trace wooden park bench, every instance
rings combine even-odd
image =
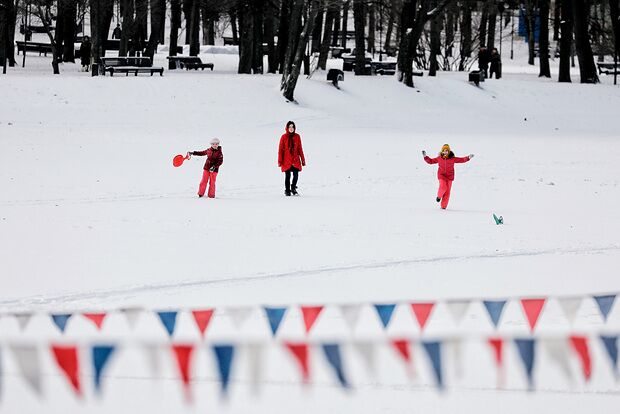
[[[351,53],[351,49],[350,48],[346,48],[335,46],[331,46],[330,49],[332,54],[332,58],[342,58],[342,54],[345,53]]]
[[[223,38],[222,36],[224,46],[229,45],[237,45],[238,43],[239,42],[234,42],[233,37],[228,37],[224,36]]]
[[[195,70],[208,68],[213,70],[215,64],[211,63],[203,63],[200,57],[194,56],[168,56],[167,58],[169,61],[169,69],[171,70],[178,69]]]
[[[613,63],[597,63],[596,66],[597,64],[598,73],[601,74],[609,75],[620,74],[620,63],[615,63],[611,62]]]
[[[52,53],[52,45],[49,43],[27,42],[21,41],[17,42],[18,55],[21,50],[23,54],[27,51],[39,52],[39,57],[43,53],[46,57],[48,53]]]
[[[484,82],[485,80],[484,71],[480,70],[476,70],[469,72],[468,82],[472,82],[477,86],[479,86],[480,82]]]
[[[386,75],[394,75],[396,71],[396,61],[372,61],[371,64],[372,70],[375,74]]]
[[[343,71],[355,71],[355,59],[356,59],[354,55],[350,56],[342,56],[343,62]],[[365,57],[365,63],[364,74],[369,76],[372,72],[372,59],[369,57]]]
[[[151,77],[154,73],[158,73],[163,76],[164,67],[152,67],[152,60],[148,57],[102,57],[100,59],[104,75],[105,77],[105,72],[109,72],[111,77],[116,73],[125,73],[127,77],[131,72],[136,76],[140,73],[150,73]]]

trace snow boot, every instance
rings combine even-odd
[[[285,196],[291,196],[291,191],[289,190],[285,190]]]
[[[437,197],[436,200],[436,202],[440,202],[441,200],[441,198]]]
[[[299,195],[297,191],[297,187],[292,187],[291,190],[292,195],[297,196]]]

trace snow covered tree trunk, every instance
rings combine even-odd
[[[355,75],[357,76],[365,74],[365,49],[364,32],[365,28],[364,9],[364,0],[353,0],[354,27],[355,29]]]
[[[549,6],[550,0],[539,0],[540,29],[539,40],[539,65],[540,63],[539,77],[545,77],[550,78],[549,51]]]
[[[560,54],[559,75],[558,82],[571,82],[570,70],[571,64],[571,55],[573,32],[572,0],[561,0],[561,15],[560,38]]]
[[[579,62],[580,78],[580,83],[598,83],[599,81],[595,64],[588,31],[589,2],[585,0],[573,0],[573,13],[575,37],[575,46]]]
[[[181,24],[181,9],[180,0],[170,0],[171,19],[170,26],[170,35],[169,56],[177,56],[178,38],[178,34]]]
[[[283,96],[290,101],[294,101],[294,92],[296,85],[299,76],[304,55],[309,36],[312,31],[320,5],[320,0],[310,0],[310,6],[307,18],[302,31],[299,37],[294,60],[289,74],[283,83]]]
[[[162,15],[165,15],[165,3],[163,9],[160,0],[150,0],[151,24],[151,31],[147,46],[145,51],[145,55],[153,59],[155,53],[156,53],[158,44],[160,39],[161,24],[162,18],[161,20]]]
[[[464,0],[461,4],[462,9],[461,28],[461,41],[459,65],[458,71],[465,71],[467,62],[470,59],[472,51],[472,37],[471,14],[471,4],[470,0]]]
[[[339,15],[339,11],[336,4],[330,3],[328,6],[325,19],[323,38],[321,45],[319,58],[318,63],[318,67],[323,70],[327,69],[326,68],[326,64],[329,53],[329,49],[332,42],[332,30],[335,18]]]

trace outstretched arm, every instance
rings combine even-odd
[[[207,155],[207,150],[202,150],[204,151],[196,151],[190,152],[190,155],[200,156],[204,156]]]
[[[469,156],[463,157],[455,157],[453,158],[455,163],[464,163],[470,161],[473,156],[475,155],[471,154]]]

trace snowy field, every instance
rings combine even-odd
[[[9,76],[0,76],[0,255],[2,288],[0,312],[39,312],[22,334],[13,317],[0,318],[0,346],[17,339],[46,345],[51,341],[114,339],[129,345],[107,370],[102,398],[93,397],[90,382],[84,381],[86,398],[76,400],[48,353],[43,357],[45,398],[34,398],[4,348],[0,412],[151,412],[306,413],[329,412],[400,413],[418,409],[425,412],[612,412],[620,403],[620,386],[613,378],[600,345],[593,342],[593,378],[585,385],[575,364],[575,381],[568,381],[540,355],[536,393],[529,393],[514,350],[506,351],[506,390],[495,390],[495,367],[484,344],[469,340],[463,350],[464,377],[458,379],[449,360],[445,393],[435,391],[420,350],[413,352],[417,375],[411,379],[388,348],[379,350],[377,376],[370,377],[354,357],[347,363],[354,389],[340,390],[319,355],[313,361],[313,387],[303,388],[296,368],[281,351],[268,347],[258,396],[253,395],[243,352],[232,377],[229,400],[221,400],[210,354],[201,349],[195,362],[194,405],[186,405],[172,360],[162,357],[161,375],[153,377],[133,345],[145,339],[166,344],[166,334],[152,315],[143,315],[132,333],[120,314],[111,314],[101,334],[83,320],[73,319],[63,339],[47,318],[46,312],[111,309],[134,306],[156,309],[218,307],[207,338],[245,341],[249,338],[269,344],[269,333],[260,305],[378,303],[475,298],[562,296],[620,292],[620,230],[620,140],[620,89],[604,76],[600,85],[570,84],[537,78],[528,68],[504,61],[504,79],[486,81],[480,89],[467,82],[465,73],[441,73],[435,78],[415,78],[416,89],[405,88],[390,77],[356,78],[347,72],[338,91],[318,72],[310,80],[300,79],[294,104],[285,102],[278,91],[279,76],[236,76],[237,55],[204,54],[202,60],[215,62],[214,72],[166,71],[163,77],[91,77],[64,63],[61,76],[52,77],[48,59],[28,54],[26,69],[10,69]],[[300,173],[300,197],[283,197],[283,175],[277,167],[277,143],[287,120],[294,120],[302,138],[308,166]],[[572,330],[555,302],[550,301],[537,327],[537,333],[619,331],[620,309],[613,308],[605,327],[592,301],[585,300]],[[194,158],[173,169],[172,156],[206,148],[211,137],[220,137],[224,154],[215,200],[195,196],[205,158]],[[476,154],[471,163],[457,165],[449,208],[441,211],[436,202],[436,167],[423,162],[421,150],[434,154],[447,142],[458,156]],[[333,305],[323,312],[310,338],[384,337],[371,308],[364,309],[357,328],[351,335]],[[455,327],[445,308],[437,307],[423,335],[491,335],[493,330],[480,304],[470,308],[461,327]],[[510,335],[529,333],[516,301],[509,303],[498,332]],[[386,335],[420,334],[408,311],[399,306]],[[299,314],[293,309],[281,327],[280,338],[304,338]],[[178,340],[199,340],[188,314],[182,314],[174,337]],[[226,309],[251,306],[253,312],[240,330],[233,329]],[[506,224],[496,227],[491,214],[503,215]],[[155,64],[166,65],[163,53]]]

